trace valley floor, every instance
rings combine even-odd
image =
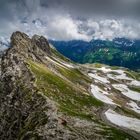
[[[106,105],[105,109],[101,112],[102,119],[106,122],[116,126],[128,133],[132,135],[138,139],[140,138],[140,106],[139,108],[140,102],[140,81],[134,75],[134,74],[129,71],[125,70],[127,69],[122,70],[118,69],[114,69],[108,66],[100,66],[99,68],[95,68],[90,70],[88,74],[89,76],[93,81],[91,85],[91,92],[94,97],[101,101],[105,103]]]

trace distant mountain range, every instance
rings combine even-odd
[[[81,63],[94,63],[94,62],[98,63],[102,63],[114,66],[121,66],[129,68],[133,70],[140,69],[140,40],[131,40],[123,38],[115,38],[115,39],[111,41],[105,40],[92,40],[89,42],[79,40],[65,41],[56,41],[50,40],[51,43],[55,46],[57,50],[67,57],[76,62]]]
[[[105,40],[92,40],[89,42],[81,40],[63,41],[59,41],[49,40],[52,45],[61,53],[65,56],[74,61],[82,64],[87,63],[101,63],[113,66],[119,66],[126,67],[130,69],[135,70],[140,69],[140,40],[131,40],[124,38],[115,38],[115,39],[111,41]],[[10,45],[8,39],[4,38],[0,38],[0,53],[4,50],[8,48],[9,48]]]

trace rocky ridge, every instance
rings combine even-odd
[[[91,96],[90,85],[96,83],[88,74],[95,69],[88,65],[84,66],[79,65],[72,62],[57,52],[49,43],[45,37],[35,35],[31,38],[27,35],[18,31],[11,35],[11,46],[2,57],[1,65],[0,96],[0,136],[1,140],[13,140],[17,139],[24,140],[29,139],[54,140],[65,139],[63,140],[71,139],[75,139],[79,140],[86,139],[119,139],[134,139],[140,136],[136,133],[132,133],[132,136],[120,131],[117,126],[104,121],[102,114],[108,106],[95,98]],[[98,83],[102,90],[104,84]],[[139,113],[135,116],[139,119]],[[112,108],[118,108],[116,105]]]
[[[62,129],[58,124],[58,119],[57,110],[53,102],[48,99],[48,98],[43,96],[41,92],[39,92],[37,88],[34,84],[35,78],[30,70],[28,65],[24,60],[30,58],[37,61],[43,61],[41,58],[45,53],[51,55],[50,47],[46,39],[42,37],[34,36],[31,40],[26,34],[19,32],[14,32],[11,38],[11,42],[12,48],[10,48],[2,58],[1,77],[1,85],[2,85],[1,89],[0,108],[1,108],[0,115],[0,133],[1,139],[10,139],[8,140],[17,139],[29,139],[33,137],[38,139],[38,134],[41,133],[39,130],[44,123],[47,122],[47,126],[45,126],[47,130],[46,132],[49,133],[42,136],[50,140],[51,135],[55,135],[55,138],[64,133]],[[59,133],[54,133],[56,129]],[[45,46],[45,49],[41,48]],[[38,44],[40,48],[37,47]],[[36,53],[38,54],[36,57]]]

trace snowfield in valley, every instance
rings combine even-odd
[[[117,113],[111,109],[110,109],[106,111],[105,114],[105,115],[110,122],[118,126],[124,127],[135,131],[139,133],[140,133],[140,120],[139,120],[135,118],[128,117]]]
[[[92,73],[88,73],[88,75],[92,78],[97,80],[103,83],[109,83],[111,82],[107,80],[107,78],[102,77],[97,75],[97,74]]]
[[[122,94],[129,98],[131,100],[140,101],[140,93],[129,89],[128,87],[129,85],[138,86],[136,87],[140,86],[140,81],[138,81],[127,76],[124,70],[113,70],[109,68],[104,66],[105,67],[97,68],[95,69],[98,70],[99,70],[106,74],[103,76],[99,75],[98,73],[93,71],[88,73],[89,76],[93,79],[94,79],[95,86],[93,85],[91,85],[91,91],[94,96],[98,99],[105,103],[112,104],[114,104],[111,98],[109,97],[104,94],[108,92],[108,88],[111,92],[112,87],[117,90],[121,92],[119,93]],[[98,86],[98,83],[103,84],[107,87],[107,89],[103,90]],[[112,85],[110,79],[116,80],[118,82]],[[122,82],[122,80],[127,80],[124,85]],[[111,73],[109,72],[113,72],[113,74]],[[131,108],[132,110],[132,105]]]
[[[132,82],[128,84],[130,85],[140,87],[140,81],[134,80],[132,81],[130,81]]]
[[[131,101],[128,103],[127,104],[130,108],[131,109],[137,113],[139,113],[140,115],[140,108],[135,102]]]
[[[118,75],[108,74],[108,77],[114,79],[115,78],[117,80],[126,80],[131,81],[131,84],[134,85],[140,86],[140,81],[135,80],[127,76],[124,70],[113,70],[109,68],[104,67],[98,68],[97,69],[105,73],[108,73],[113,72],[117,74]]]
[[[116,89],[118,90],[124,95],[133,100],[140,101],[140,93],[129,89],[128,87],[129,85],[132,86],[140,87],[140,81],[138,81],[134,79],[127,76],[124,70],[113,70],[107,67],[103,66],[104,67],[98,68],[96,69],[99,70],[106,74],[106,77],[102,77],[97,75],[98,74],[89,73],[88,75],[93,78],[97,80],[101,81],[101,82],[109,85],[110,81],[108,80],[111,79],[116,80],[118,83],[110,85],[112,86]],[[121,80],[127,80],[124,85]],[[113,74],[109,72],[113,72],[115,74]]]
[[[91,91],[94,97],[103,102],[109,104],[115,105],[115,104],[112,99],[107,96],[108,94],[108,93],[102,90],[97,86],[93,85],[91,85]]]
[[[140,93],[130,90],[126,85],[122,84],[113,84],[112,86],[116,89],[120,91],[121,91],[122,94],[133,100],[140,101]]]
[[[125,112],[122,113],[124,113],[123,115],[116,112],[111,108],[113,108],[119,106],[125,109],[129,109],[130,111],[134,111],[135,113],[140,114],[140,108],[137,103],[139,103],[140,99],[140,94],[138,91],[134,91],[131,89],[129,89],[129,86],[133,86],[139,88],[140,86],[140,81],[138,81],[132,78],[127,76],[126,72],[123,70],[113,70],[108,67],[100,67],[102,68],[97,68],[92,71],[89,72],[88,75],[89,76],[93,79],[93,83],[91,85],[91,92],[94,97],[99,100],[109,105],[111,105],[107,111],[103,112],[103,115],[105,115],[107,120],[113,124],[114,124],[119,127],[135,131],[135,132],[140,133],[140,119],[137,118],[137,116],[133,115],[130,117],[126,116],[129,115]],[[121,94],[129,98],[126,98],[126,99],[119,95],[121,95]],[[99,73],[100,70],[103,73]],[[111,81],[114,80],[113,82]],[[125,79],[125,84],[124,82]]]

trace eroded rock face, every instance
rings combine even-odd
[[[48,42],[46,38],[42,36],[34,35],[32,38],[32,42],[34,46],[38,46],[45,52],[49,54],[51,54],[51,49]]]
[[[51,55],[51,49],[47,40],[47,39],[41,36],[35,35],[30,40],[29,36],[24,33],[17,31],[18,32],[14,32],[11,37],[11,46],[14,48],[11,50],[15,51],[12,53],[16,53],[15,52],[22,55],[27,58],[31,57],[31,58],[35,59],[35,57],[37,57],[36,59],[41,59],[41,57],[42,57],[47,54],[47,55]]]
[[[1,91],[0,96],[0,140],[31,139],[50,139],[62,137],[65,133],[63,127],[59,124],[58,119],[57,108],[54,103],[42,94],[38,90],[35,84],[35,78],[30,70],[28,65],[26,62],[27,59],[31,59],[35,61],[42,61],[43,59],[42,55],[51,55],[49,44],[45,38],[41,37],[30,39],[26,34],[19,32],[15,32],[11,37],[11,47],[2,58],[1,80],[0,81],[1,85],[0,90]],[[45,134],[43,131],[40,130],[45,130]]]

